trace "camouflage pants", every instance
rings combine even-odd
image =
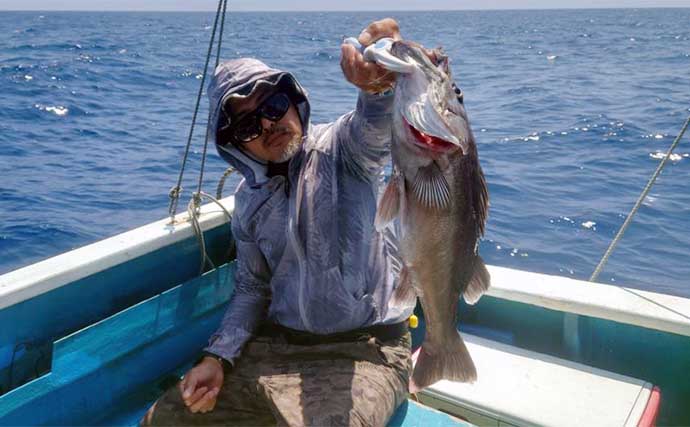
[[[355,342],[322,344],[305,346],[289,344],[281,337],[257,337],[247,344],[235,366],[226,376],[213,411],[192,413],[184,404],[177,385],[170,388],[157,400],[151,421],[151,425],[240,426],[277,425],[282,426],[384,426],[395,410],[407,398],[409,377],[412,369],[410,354],[410,333],[385,343],[366,336]]]

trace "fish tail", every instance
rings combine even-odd
[[[422,345],[410,382],[410,392],[414,393],[442,379],[463,382],[472,382],[476,381],[477,375],[476,368],[466,346],[459,333],[449,336],[442,348],[442,351],[434,354],[427,352],[424,345]]]

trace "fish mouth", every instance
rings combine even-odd
[[[404,124],[407,127],[414,138],[415,145],[419,146],[423,148],[438,152],[445,153],[459,148],[457,145],[451,142],[435,136],[427,134],[417,129],[413,126],[403,117]]]

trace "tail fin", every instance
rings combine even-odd
[[[435,354],[426,353],[424,344],[423,344],[416,363],[410,383],[410,392],[414,393],[442,379],[463,382],[474,382],[477,377],[476,367],[473,362],[466,346],[459,333],[447,337],[450,338],[442,347],[442,351]]]

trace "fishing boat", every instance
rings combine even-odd
[[[233,196],[202,206],[195,221],[189,221],[189,212],[176,215],[174,223],[167,218],[71,251],[0,276],[0,425],[135,425],[149,405],[190,367],[219,323],[233,288],[234,259],[228,214],[233,212]],[[690,299],[504,268],[489,266],[493,286],[476,306],[459,306],[459,325],[478,368],[478,381],[472,385],[443,381],[433,384],[398,409],[389,425],[409,426],[454,425],[550,425],[675,425],[690,424],[690,380]],[[216,267],[199,274],[199,242],[194,227],[202,233],[207,256]],[[413,330],[414,346],[419,346],[424,336],[424,314],[418,310],[419,326]]]
[[[88,425],[135,426],[148,407],[190,368],[218,326],[234,288],[235,259],[230,223],[234,207],[234,197],[221,198],[222,181],[213,202],[202,206],[203,157],[199,186],[186,213],[176,214],[181,182],[219,21],[217,60],[218,65],[227,0],[219,0],[189,137],[177,185],[171,191],[170,217],[65,253],[0,276],[0,426],[33,425]],[[493,285],[475,306],[459,305],[458,324],[478,369],[478,380],[471,385],[442,380],[412,397],[393,414],[389,426],[623,426],[690,425],[690,299],[489,265]],[[418,306],[412,325],[414,349],[419,347],[424,337],[424,314]]]

